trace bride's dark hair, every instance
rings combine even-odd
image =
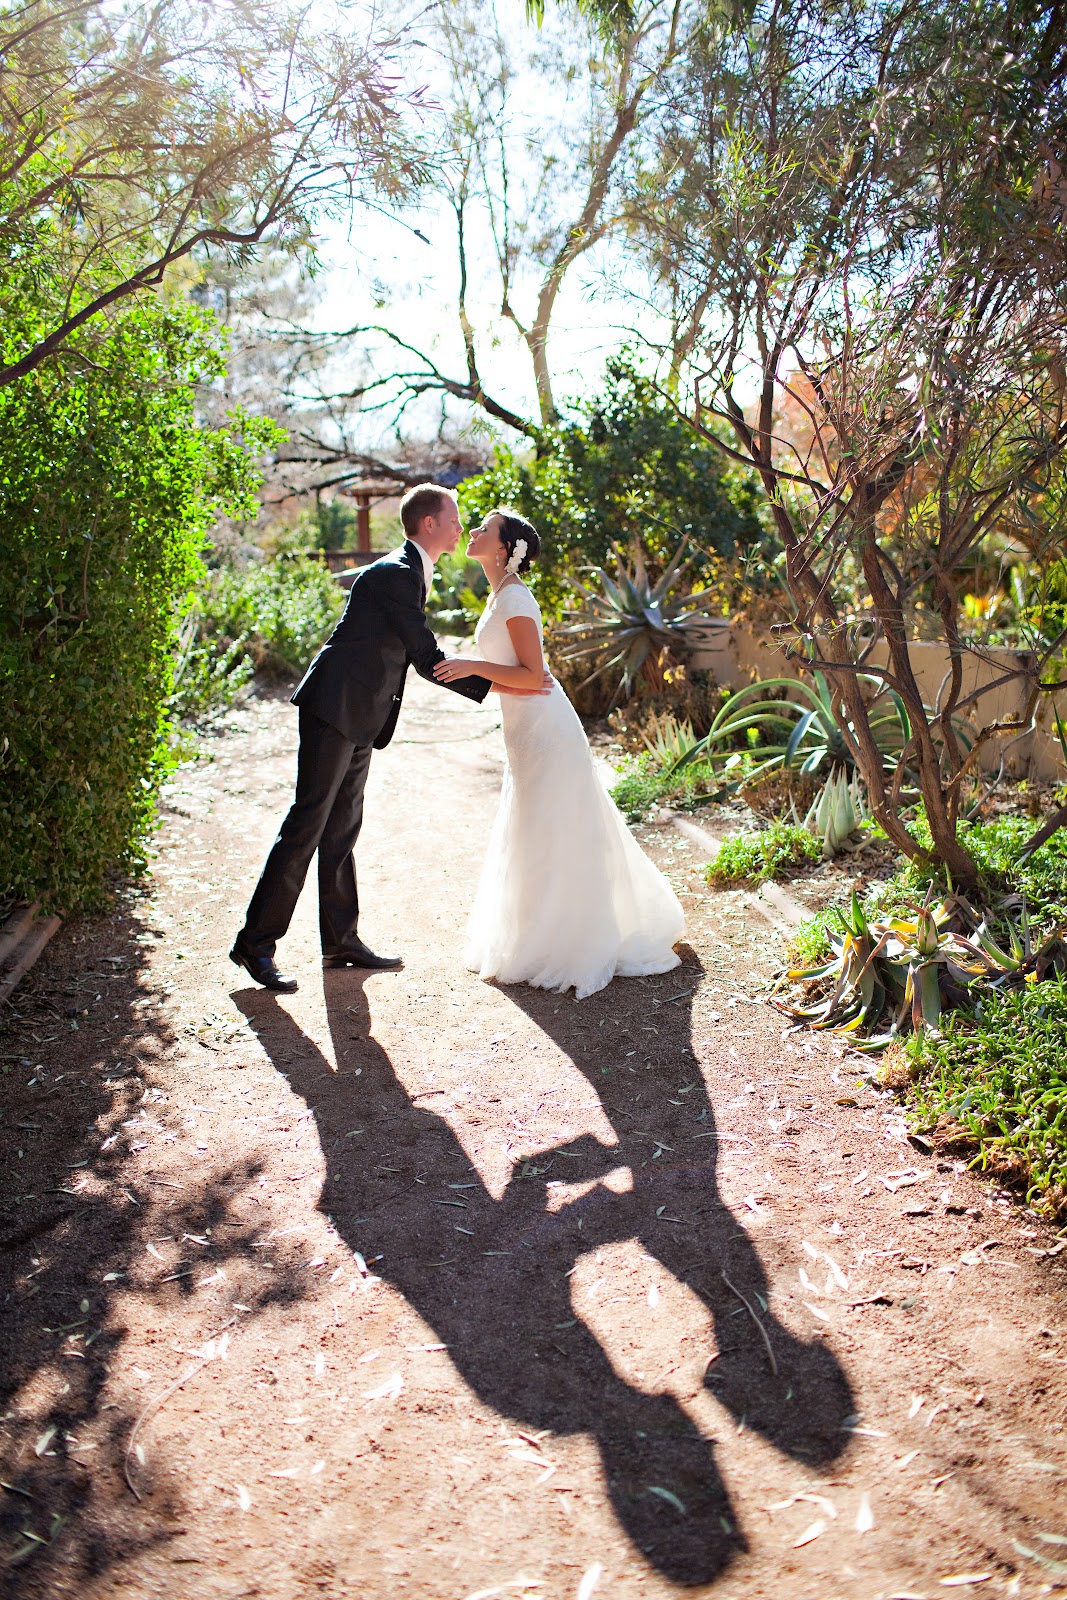
[[[540,548],[539,537],[533,525],[512,508],[506,507],[498,507],[488,514],[501,516],[499,536],[507,552],[507,558],[510,562],[518,540],[526,541],[526,550],[517,570],[520,575],[525,574],[539,554]]]

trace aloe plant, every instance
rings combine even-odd
[[[671,712],[660,712],[652,714],[641,735],[642,741],[659,767],[669,769],[677,766],[680,761],[697,742],[697,736],[689,719],[677,719]]]
[[[851,781],[839,766],[832,773],[815,798],[804,820],[803,826],[822,842],[824,859],[831,859],[843,850],[856,847],[852,839],[869,816],[858,774],[854,772]]]
[[[616,548],[616,572],[613,578],[602,566],[589,569],[600,590],[572,578],[568,580],[584,601],[581,607],[567,614],[572,619],[554,630],[555,639],[564,643],[561,653],[563,660],[590,660],[596,664],[579,688],[599,677],[618,674],[618,681],[611,703],[630,698],[642,673],[652,679],[657,658],[664,649],[677,660],[684,660],[693,646],[688,632],[717,602],[711,593],[683,594],[680,587],[696,556],[683,560],[687,539],[683,540],[659,580],[652,584],[641,548],[635,543],[627,554]]]
[[[827,929],[833,953],[830,960],[813,967],[787,970],[781,982],[821,986],[828,991],[814,1002],[776,1001],[779,1009],[814,1028],[850,1036],[857,1048],[877,1051],[908,1031],[938,1030],[945,1008],[980,1005],[981,989],[1018,987],[1064,967],[1064,946],[1055,938],[1034,953],[1024,912],[1019,934],[1012,928],[1007,951],[994,940],[987,920],[980,921],[965,898],[955,894],[934,905],[930,900],[908,912],[872,922],[854,893],[849,913],[837,910],[840,929]],[[890,1026],[876,1032],[887,1019]]]

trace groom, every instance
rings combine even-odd
[[[299,749],[295,798],[264,867],[229,957],[266,989],[294,993],[298,983],[280,972],[273,959],[277,941],[288,929],[311,859],[317,849],[321,939],[324,966],[394,970],[402,959],[375,954],[357,937],[358,903],[353,851],[362,823],[364,790],[372,752],[389,744],[397,722],[408,664],[433,683],[433,668],[445,658],[427,624],[424,607],[437,558],[455,550],[461,529],[456,499],[449,491],[426,483],[407,492],[400,504],[400,515],[406,538],[403,546],[363,569],[354,581],[344,614],[291,698],[299,706]],[[492,687],[487,679],[471,676],[444,686],[480,703]]]

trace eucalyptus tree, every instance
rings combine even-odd
[[[738,26],[708,21],[678,70],[658,129],[659,146],[634,195],[654,267],[689,311],[692,327],[688,388],[679,399],[695,429],[761,478],[780,539],[794,612],[794,649],[831,679],[840,724],[869,790],[875,818],[906,856],[924,855],[925,842],[901,817],[904,772],[916,773],[935,853],[962,886],[976,887],[978,869],[956,832],[963,799],[983,746],[1028,724],[978,718],[977,740],[968,751],[957,719],[980,705],[963,667],[974,646],[961,623],[961,570],[990,531],[1024,525],[1037,546],[1063,538],[1062,519],[1046,491],[1067,452],[1067,180],[1067,45],[1060,7],[1037,0],[761,0]],[[916,597],[926,594],[947,650],[947,671],[935,707],[924,706],[911,653]],[[864,674],[879,676],[899,697],[907,741],[896,773],[886,773],[865,705]],[[1031,718],[1063,636],[1018,662]],[[803,438],[780,427],[787,405],[807,418]]]
[[[419,22],[428,85],[437,160],[422,198],[427,213],[417,237],[438,250],[435,280],[451,279],[446,326],[424,333],[414,331],[405,299],[383,284],[377,316],[300,340],[310,359],[332,352],[331,372],[360,357],[354,382],[319,383],[327,453],[336,460],[337,439],[357,434],[370,415],[385,415],[398,427],[411,408],[429,397],[446,410],[453,401],[532,439],[559,419],[551,334],[565,280],[602,242],[626,238],[640,134],[666,75],[681,55],[687,6],[680,0],[528,7],[531,19],[545,27],[504,27],[494,0],[453,0]],[[528,409],[496,392],[485,371],[485,353],[511,336],[523,354],[533,403]],[[347,447],[355,466],[367,460],[353,443]]]
[[[210,7],[191,0],[151,0],[122,7],[99,0],[26,0],[0,9],[0,277],[7,299],[37,306],[35,317],[17,319],[0,347],[0,387],[24,376],[126,300],[160,284],[170,269],[193,254],[213,250],[239,260],[264,243],[296,250],[308,246],[317,220],[370,194],[405,195],[424,170],[424,158],[401,112],[394,38],[382,35],[371,10],[339,7],[313,28],[307,11],[258,0],[221,0]]]

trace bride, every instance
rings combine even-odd
[[[503,697],[503,728],[507,757],[501,798],[469,924],[467,962],[482,978],[559,990],[574,988],[579,999],[602,989],[613,977],[663,973],[680,964],[673,947],[685,934],[682,907],[666,879],[642,852],[599,779],[582,725],[558,682],[547,696],[538,693],[544,676],[543,635],[539,606],[521,578],[540,551],[534,526],[507,508],[490,512],[470,537],[467,554],[479,561],[493,590],[475,634],[476,658],[451,658],[437,665],[434,676],[448,684],[471,674],[490,678]]]

